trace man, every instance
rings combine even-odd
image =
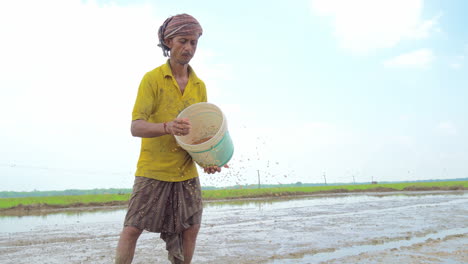
[[[131,131],[133,136],[142,137],[141,150],[133,190],[123,228],[117,248],[116,263],[131,263],[134,255],[137,240],[143,230],[160,233],[160,237],[165,241],[171,263],[190,263],[194,252],[197,235],[201,224],[202,209],[201,190],[196,167],[189,154],[176,144],[174,135],[186,135],[190,133],[191,125],[189,119],[177,119],[178,114],[187,107],[195,103],[207,101],[205,84],[196,75],[189,63],[196,51],[198,40],[202,33],[202,28],[196,19],[186,14],[180,14],[167,19],[159,29],[158,36],[164,56],[169,57],[167,63],[145,74],[140,85],[132,115]],[[206,173],[220,172],[222,168],[216,167],[203,168]]]

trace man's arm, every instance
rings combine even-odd
[[[133,137],[150,138],[157,137],[168,134],[164,131],[164,123],[151,123],[144,120],[133,120],[131,124],[131,133]]]
[[[170,134],[173,135],[186,135],[190,133],[191,126],[189,120],[185,118],[181,119],[176,119],[170,122],[167,122],[165,128],[164,123],[151,123],[144,120],[136,120],[132,121],[131,126],[131,131],[132,135],[136,137],[149,138],[157,137]],[[213,174],[217,172],[221,172],[221,167],[215,166],[205,167],[204,172],[209,174]],[[226,168],[230,168],[227,164],[222,167]]]
[[[157,137],[170,134],[173,135],[183,136],[190,133],[191,125],[188,119],[185,118],[181,119],[174,119],[173,121],[164,123],[152,123],[145,120],[133,120],[131,124],[131,132],[134,137],[149,138]]]

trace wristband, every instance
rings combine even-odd
[[[167,131],[167,122],[164,122],[163,124],[164,128],[164,132],[167,134],[169,134]]]

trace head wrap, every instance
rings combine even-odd
[[[158,31],[159,44],[157,45],[163,49],[163,55],[167,57],[169,54],[170,48],[166,44],[164,40],[172,38],[183,35],[197,34],[201,36],[203,31],[198,21],[193,17],[187,14],[180,14],[167,18],[164,22],[160,27]]]

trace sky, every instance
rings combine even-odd
[[[199,170],[202,185],[219,186],[258,184],[259,175],[261,183],[269,184],[341,182],[398,181],[459,178],[468,176],[468,53],[467,2],[460,0],[447,1],[399,0],[386,1],[362,0],[346,1],[328,0],[266,1],[111,1],[45,0],[41,1],[0,1],[0,191],[21,191],[108,188],[132,188],[141,140],[130,135],[131,113],[140,81],[145,73],[166,62],[158,45],[157,30],[167,17],[186,12],[197,18],[204,30],[191,65],[207,86],[208,101],[219,106],[226,115],[235,150],[234,157],[220,174],[208,175]]]

